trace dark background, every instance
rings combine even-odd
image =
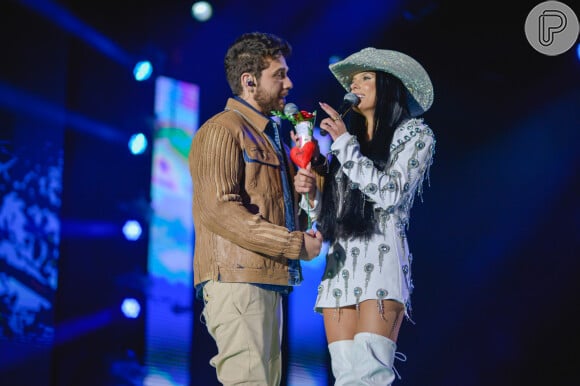
[[[152,60],[157,73],[201,86],[200,122],[222,109],[230,93],[223,70],[223,57],[228,46],[241,33],[253,31],[273,32],[289,40],[295,50],[288,62],[295,87],[287,100],[312,111],[320,100],[338,106],[344,92],[327,69],[330,56],[344,57],[367,46],[399,50],[416,58],[429,72],[435,88],[435,103],[424,117],[437,136],[437,150],[423,204],[417,198],[408,235],[414,257],[414,324],[404,324],[398,345],[409,361],[397,365],[405,385],[477,386],[482,385],[571,385],[577,383],[578,313],[580,239],[580,153],[577,148],[580,137],[580,62],[574,47],[555,58],[540,54],[529,45],[524,34],[524,21],[536,2],[362,1],[214,1],[214,19],[202,24],[191,19],[191,1],[171,0],[119,1],[66,1],[55,2],[123,49],[130,58],[146,57]],[[93,130],[66,120],[53,132],[17,134],[39,138],[58,138],[64,145],[64,161],[61,254],[55,312],[57,339],[49,372],[57,384],[76,384],[83,375],[91,379],[84,384],[106,384],[107,360],[126,343],[140,352],[143,325],[129,326],[120,341],[117,329],[104,327],[83,338],[64,338],[58,328],[68,321],[101,312],[131,285],[119,278],[146,272],[146,241],[130,245],[121,238],[107,243],[76,235],[75,229],[86,220],[121,221],[130,213],[139,214],[139,202],[148,199],[150,159],[132,157],[126,153],[126,138],[136,130],[152,131],[153,81],[138,83],[131,78],[132,63],[106,53],[43,14],[36,5],[47,1],[3,1],[0,5],[0,81],[17,91],[105,124]],[[209,340],[202,328],[196,328],[193,345],[195,384],[210,385],[214,370],[207,366]],[[15,136],[14,123],[24,114],[44,120],[47,112],[25,98],[21,107],[0,106],[3,135]],[[22,384],[39,384],[26,369],[34,366],[34,360],[8,370],[5,376],[29,376]]]

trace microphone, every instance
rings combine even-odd
[[[341,105],[338,110],[340,117],[344,118],[347,113],[355,106],[356,106],[360,103],[360,99],[355,93],[349,92],[343,96],[343,101]],[[329,133],[326,130],[320,129],[320,133],[323,137]]]
[[[300,123],[295,125],[294,129],[298,138],[296,145],[300,148],[306,143],[312,141],[312,128],[308,124],[304,125]],[[293,115],[300,112],[296,104],[292,103],[287,103],[284,107],[283,111],[284,115],[289,116]]]
[[[284,107],[283,111],[284,115],[293,115],[299,112],[299,110],[296,104],[292,103],[287,103]]]
[[[360,102],[360,98],[355,94],[351,92],[348,93],[343,96],[343,103],[339,109],[339,111],[341,118],[345,118],[344,117],[353,107],[357,106]]]

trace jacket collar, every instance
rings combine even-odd
[[[272,121],[267,117],[250,105],[240,97],[236,96],[228,99],[225,110],[229,110],[238,112],[243,118],[255,128],[260,131],[263,132]]]

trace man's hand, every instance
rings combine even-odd
[[[304,242],[302,250],[300,256],[299,255],[300,260],[304,260],[309,261],[319,255],[321,250],[323,239],[322,235],[319,231],[315,231],[311,229],[304,233]]]

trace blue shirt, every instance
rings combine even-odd
[[[287,169],[283,152],[283,148],[279,131],[279,124],[275,121],[271,119],[270,122],[265,130],[265,133],[273,144],[278,156],[280,164],[280,170],[283,188],[285,209],[285,226],[291,231],[296,230],[296,225],[294,219],[294,213],[293,196],[291,191]],[[289,260],[289,285],[293,286],[301,284],[300,264],[298,260]]]

